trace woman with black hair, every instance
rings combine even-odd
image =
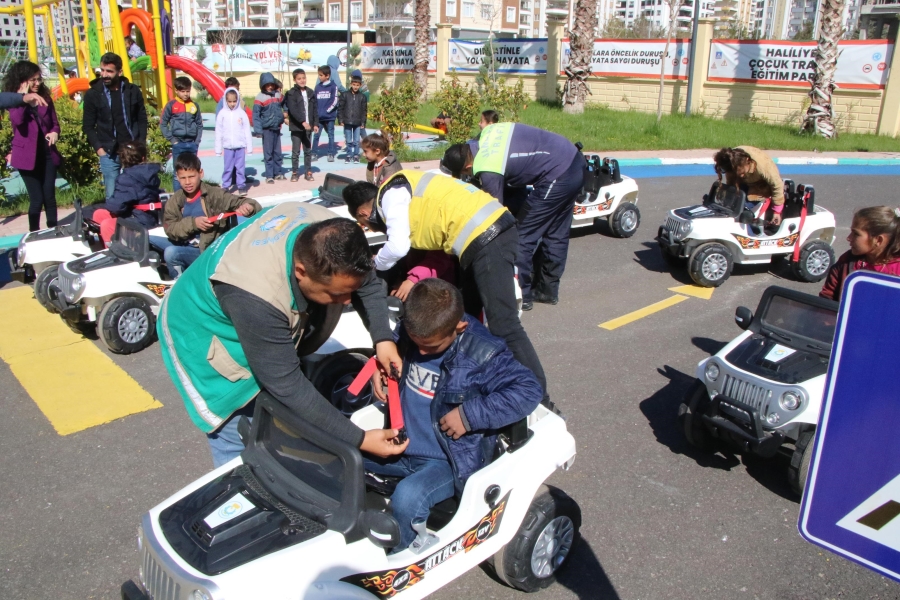
[[[49,90],[44,83],[39,66],[29,61],[19,61],[10,68],[3,81],[3,92],[23,94],[37,94],[46,102],[46,106],[27,106],[8,109],[13,135],[10,165],[19,171],[30,199],[28,214],[30,232],[40,229],[40,216],[42,209],[46,212],[46,227],[54,227],[57,223],[57,210],[55,194],[55,184],[57,169],[63,160],[56,146],[61,130]]]

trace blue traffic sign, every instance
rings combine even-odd
[[[900,278],[860,271],[852,274],[845,282],[828,373],[822,410],[799,519],[799,531],[806,540],[900,581],[900,384],[896,369],[900,338]]]

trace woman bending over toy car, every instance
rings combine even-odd
[[[855,213],[847,240],[850,244],[850,250],[844,253],[831,268],[819,296],[839,302],[844,282],[851,272],[858,270],[869,270],[896,276],[900,275],[900,209],[883,206],[862,208]]]
[[[781,225],[781,213],[785,202],[784,185],[774,161],[762,150],[749,146],[740,146],[735,148],[723,148],[714,155],[715,168],[720,182],[724,174],[725,184],[738,186],[746,192],[749,200],[756,202],[771,198],[771,205],[768,211],[772,213],[768,220],[774,225]]]

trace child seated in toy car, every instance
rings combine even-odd
[[[747,193],[748,201],[759,202],[771,199],[771,203],[767,211],[767,215],[760,215],[777,227],[781,222],[781,214],[785,201],[783,181],[773,160],[762,150],[749,146],[741,146],[733,148],[722,148],[714,154],[715,169],[720,181],[724,178],[726,184],[738,186]]]
[[[160,195],[165,192],[160,188],[159,174],[162,167],[156,163],[148,163],[148,153],[146,145],[139,141],[131,141],[120,145],[119,156],[123,170],[116,180],[113,196],[104,203],[86,207],[83,212],[85,217],[99,224],[101,239],[108,244],[115,231],[117,218],[132,217],[148,229],[160,226],[158,215],[161,213]]]
[[[426,532],[426,521],[432,506],[461,492],[466,479],[490,460],[497,430],[525,418],[536,408],[544,393],[534,374],[515,359],[503,340],[494,336],[474,318],[464,314],[462,294],[451,284],[436,277],[418,282],[409,293],[405,305],[405,316],[395,333],[399,351],[405,362],[400,382],[401,402],[409,445],[403,455],[388,459],[364,458],[365,470],[378,474],[402,478],[391,497],[393,514],[400,527],[400,544],[393,549],[393,554],[409,547],[418,554],[435,541]]]

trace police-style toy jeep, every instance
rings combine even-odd
[[[736,309],[735,322],[745,331],[713,356],[700,362],[697,368],[697,380],[678,410],[679,423],[688,442],[700,450],[715,451],[715,441],[723,442],[729,449],[771,458],[780,453],[790,457],[788,477],[791,486],[798,495],[804,490],[821,405],[837,316],[838,302],[772,285],[764,292],[755,315],[744,306]]]
[[[835,227],[834,214],[815,204],[815,191],[811,185],[795,186],[789,179],[785,184],[785,203],[780,226],[771,226],[763,221],[769,202],[749,205],[745,193],[733,186],[715,183],[701,205],[694,205],[671,210],[658,231],[657,240],[664,258],[673,266],[686,263],[689,275],[696,284],[706,287],[718,287],[730,276],[735,264],[769,264],[774,257],[790,257],[792,273],[801,281],[814,282],[823,280],[834,261],[833,243]]]
[[[423,598],[486,560],[503,582],[527,592],[549,586],[576,543],[581,520],[578,505],[561,491],[543,484],[560,467],[567,469],[574,460],[575,444],[562,419],[541,405],[526,419],[501,431],[492,461],[468,479],[462,494],[434,506],[426,526],[434,541],[418,554],[411,548],[390,555],[385,551],[399,542],[399,527],[390,510],[390,489],[364,472],[360,450],[317,429],[263,392],[257,400],[251,429],[245,419],[239,427],[247,447],[241,456],[182,489],[144,515],[138,534],[140,587],[130,580],[122,586],[123,599],[203,600],[277,598],[317,600],[380,598]],[[370,405],[354,413],[351,420],[364,429],[385,427],[386,419],[382,405]]]
[[[572,229],[598,225],[601,219],[606,218],[610,228],[614,235],[621,238],[631,237],[638,229],[640,222],[640,211],[636,205],[638,201],[638,186],[635,180],[621,174],[618,161],[612,158],[604,158],[595,155],[585,158],[586,163],[583,188],[575,202]]]

